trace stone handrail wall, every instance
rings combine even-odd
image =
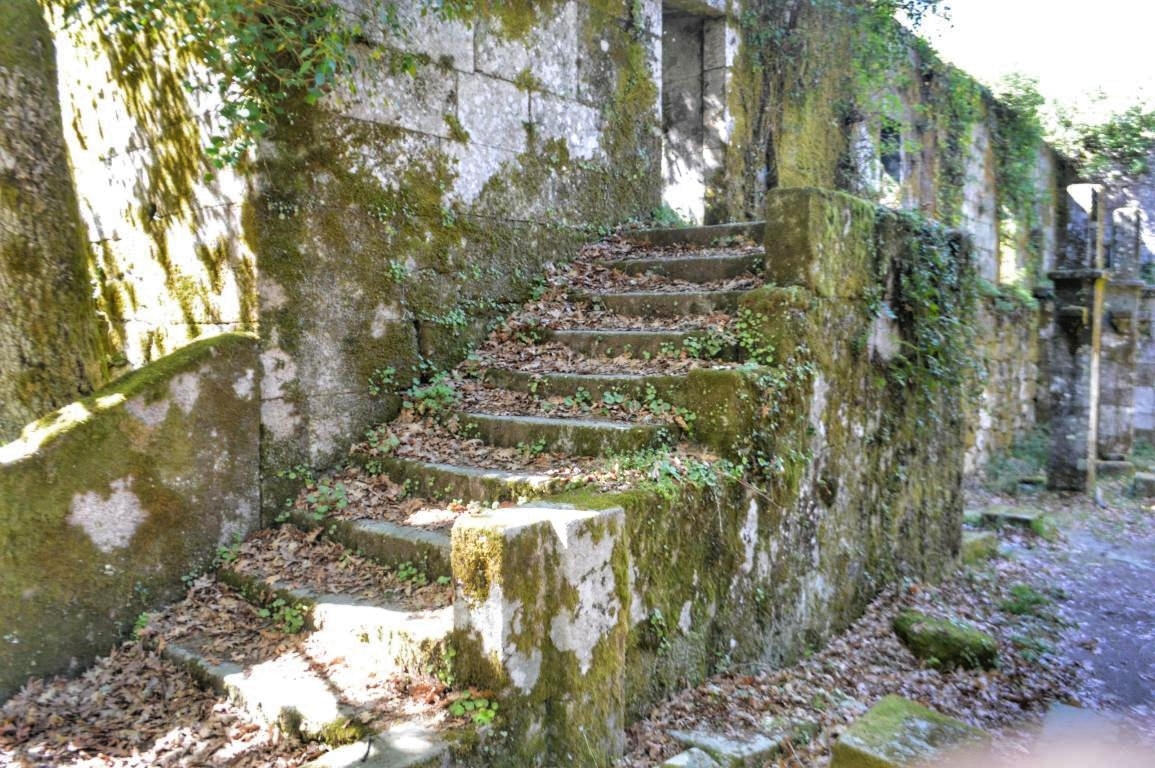
[[[29,677],[76,671],[123,638],[140,612],[159,607],[183,595],[185,579],[206,569],[219,547],[251,532],[259,523],[257,349],[254,337],[229,334],[191,345],[29,425],[18,439],[0,448],[0,700],[12,694]]]

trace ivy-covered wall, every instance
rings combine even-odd
[[[331,465],[366,428],[398,405],[392,392],[408,387],[413,378],[457,361],[505,306],[523,300],[548,263],[569,259],[605,226],[652,213],[661,198],[655,66],[660,3],[570,2],[481,5],[468,20],[439,20],[402,3],[401,35],[373,20],[371,3],[351,4],[351,14],[362,12],[364,33],[353,83],[330,94],[315,107],[299,106],[292,121],[277,127],[262,146],[255,169],[256,191],[245,207],[244,232],[261,266],[259,282],[263,372],[263,445],[268,505],[284,496],[274,473],[297,464]],[[370,397],[369,379],[385,375],[384,397]]]
[[[986,310],[975,340],[987,374],[971,418],[969,468],[974,469],[993,451],[1002,450],[1035,421],[1040,355],[1034,288],[1047,285],[1046,274],[1055,265],[1065,196],[1059,193],[1071,179],[1067,165],[1045,144],[1028,95],[999,100],[969,76],[940,60],[933,50],[869,4],[803,0],[776,0],[746,7],[741,16],[742,43],[729,97],[735,125],[726,156],[726,184],[717,204],[728,218],[758,218],[766,191],[782,187],[813,186],[841,190],[957,228],[970,237]]]

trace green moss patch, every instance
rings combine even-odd
[[[916,657],[926,662],[929,666],[947,669],[993,669],[997,663],[998,645],[994,637],[961,620],[936,618],[912,611],[903,611],[894,620],[893,625],[896,633]]]

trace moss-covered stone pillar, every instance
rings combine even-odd
[[[547,506],[501,509],[458,519],[452,534],[452,564],[458,592],[455,604],[455,628],[458,641],[458,681],[497,692],[502,727],[509,735],[495,766],[598,765],[621,754],[624,747],[624,670],[630,596],[628,558],[623,510],[616,508],[596,512]]]
[[[36,0],[8,0],[4,5],[4,22],[0,27],[0,444],[15,438],[25,424],[92,391],[105,380],[105,339],[98,323],[62,129],[53,39]]]

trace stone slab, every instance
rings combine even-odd
[[[718,763],[707,753],[697,748],[692,748],[662,763],[663,768],[720,768]]]
[[[832,748],[831,768],[910,768],[914,766],[940,764],[945,756],[958,750],[989,746],[989,736],[981,730],[956,719],[941,714],[912,701],[893,695],[883,698],[845,731]]]
[[[753,768],[761,765],[780,750],[781,742],[762,734],[756,734],[742,738],[725,736],[705,730],[671,731],[670,735],[678,742],[689,747],[696,748],[708,754],[716,763],[724,768]]]
[[[982,524],[987,526],[998,527],[1009,525],[1019,526],[1028,529],[1038,525],[1045,516],[1043,510],[1034,507],[1022,506],[996,505],[981,510],[981,516]]]
[[[1142,498],[1155,498],[1155,473],[1141,472],[1137,472],[1133,479],[1132,491],[1135,496]]]

